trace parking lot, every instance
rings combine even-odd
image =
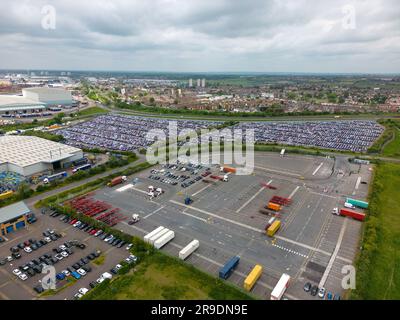
[[[176,168],[159,166],[130,177],[126,183],[112,188],[107,187],[95,193],[94,198],[108,203],[121,209],[129,219],[132,214],[140,214],[140,222],[130,225],[128,220],[119,223],[117,228],[141,237],[161,225],[175,231],[175,239],[161,249],[177,257],[179,250],[194,239],[200,240],[200,248],[188,258],[188,262],[211,274],[217,275],[219,268],[233,256],[239,255],[241,259],[237,268],[228,281],[242,287],[244,279],[256,263],[264,267],[263,274],[251,292],[261,298],[269,299],[271,291],[283,273],[289,274],[292,278],[285,297],[289,299],[319,299],[302,290],[305,284],[320,285],[333,294],[343,295],[341,284],[343,266],[351,264],[356,254],[361,222],[333,215],[332,208],[343,207],[346,197],[350,196],[359,199],[366,199],[371,172],[370,167],[351,164],[346,157],[326,158],[289,155],[283,157],[270,153],[255,153],[255,174],[248,176],[237,176],[231,173],[227,182],[216,180],[206,183],[194,178],[201,177],[211,181],[210,175],[221,175],[219,165],[198,167],[185,165],[185,172],[182,164]],[[292,199],[291,206],[285,206],[278,216],[282,223],[282,227],[273,238],[266,236],[264,228],[270,217],[259,212],[273,195]],[[149,193],[149,185],[162,191]],[[196,181],[187,186],[182,185],[190,181]],[[208,171],[212,172],[206,177],[202,176]],[[193,201],[185,204],[188,197]]]
[[[0,267],[0,299],[15,299],[19,300],[34,299],[74,299],[80,288],[91,288],[89,283],[94,282],[106,272],[111,274],[110,270],[129,256],[125,243],[121,248],[110,245],[103,240],[79,229],[68,223],[60,221],[61,215],[56,217],[50,217],[49,212],[45,214],[37,213],[38,221],[35,225],[29,225],[29,228],[7,236],[8,240],[0,245],[0,259],[2,260],[11,255],[10,248],[20,245],[19,253],[21,257],[12,261],[8,261]],[[40,294],[33,289],[41,286],[41,282],[45,274],[40,273],[40,268],[37,273],[33,270],[43,263],[54,265],[57,275],[56,294],[52,295],[46,294]],[[33,248],[32,242],[41,241],[46,242],[44,232],[50,232],[53,239],[35,250],[21,249],[27,247]],[[18,275],[17,269],[27,277],[22,280]],[[70,274],[75,271],[79,280]],[[61,274],[65,271],[68,276],[64,278]],[[59,248],[67,243],[68,247]],[[58,233],[60,238],[53,238]],[[45,261],[46,256],[51,259]],[[72,266],[79,262],[79,266]],[[22,270],[25,265],[29,267]],[[96,265],[96,261],[101,262]]]

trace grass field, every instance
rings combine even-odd
[[[393,157],[398,158],[400,157],[400,129],[396,128],[394,131],[394,139],[385,146],[383,150],[382,155],[389,157]]]
[[[357,262],[357,289],[351,293],[350,298],[366,300],[375,299],[380,300],[387,299],[400,299],[400,186],[400,164],[388,163],[379,163],[377,167],[372,188],[370,199],[369,217],[363,228],[362,250]]]
[[[91,107],[86,109],[85,109],[78,112],[78,116],[87,116],[99,114],[107,113],[108,111],[100,107]]]
[[[164,299],[171,300],[186,300],[209,299],[236,300],[251,299],[251,297],[242,291],[187,264],[168,256],[159,253],[155,253],[147,257],[133,270],[129,273],[118,277],[105,286],[101,286],[93,290],[85,296],[85,299],[94,300],[139,300],[143,299],[152,300]]]

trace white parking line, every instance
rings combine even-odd
[[[211,185],[210,184],[208,185],[196,192],[197,193],[192,194],[192,196],[195,196],[199,194],[203,191],[210,187]]]
[[[117,192],[122,192],[132,188],[133,186],[133,184],[130,184],[126,185],[115,190]]]
[[[154,214],[158,212],[164,208],[166,207],[163,206],[157,209],[151,213],[145,216],[143,219],[146,219]]]
[[[343,239],[344,233],[346,229],[348,219],[346,218],[345,218],[340,232],[336,246],[334,251],[332,255],[325,271],[321,279],[319,284],[319,288],[325,287],[324,286],[326,281],[332,268],[334,262],[338,253]]]
[[[321,163],[316,169],[313,173],[312,175],[315,176],[318,171],[320,170],[324,163]]]
[[[274,172],[277,173],[287,175],[298,177],[302,177],[301,176],[300,174],[291,173],[286,170],[284,171],[280,171],[267,168],[264,167],[254,166],[254,168],[266,171]]]
[[[266,187],[263,187],[247,201],[237,210],[236,209],[236,213],[238,213],[244,208],[260,194],[265,188]],[[269,185],[272,183],[272,180],[271,180],[266,184]]]
[[[298,185],[293,191],[288,198],[291,199],[292,199],[292,197],[296,194],[300,187]]]

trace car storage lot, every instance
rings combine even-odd
[[[341,295],[341,270],[343,266],[351,264],[355,256],[361,223],[331,214],[333,207],[342,207],[346,196],[365,199],[371,174],[369,167],[350,164],[344,156],[333,159],[288,155],[283,158],[276,154],[256,153],[254,174],[249,176],[230,175],[228,182],[205,183],[200,181],[183,188],[180,183],[174,185],[167,183],[176,180],[166,176],[168,170],[173,175],[189,175],[189,181],[205,172],[207,168],[202,168],[195,174],[159,167],[154,169],[166,171],[159,173],[146,171],[129,178],[127,183],[111,188],[104,188],[95,193],[95,198],[108,202],[129,215],[137,212],[142,220],[131,226],[126,221],[119,224],[117,228],[141,237],[161,225],[175,231],[175,239],[162,249],[174,256],[193,239],[200,240],[200,248],[186,260],[204,271],[217,275],[219,268],[235,255],[239,255],[241,260],[233,275],[228,280],[242,287],[244,279],[256,264],[261,264],[265,270],[252,291],[258,297],[269,299],[272,290],[283,273],[287,273],[293,278],[285,296],[290,299],[319,299],[303,291],[304,284],[310,282],[317,286],[322,278],[327,291]],[[292,199],[292,204],[281,211],[282,226],[274,238],[268,238],[263,230],[270,217],[261,214],[258,210],[267,204],[269,199],[276,195]],[[162,188],[164,193],[150,200],[148,194],[148,185]],[[194,202],[188,206],[183,203],[186,196],[190,196]],[[211,166],[212,174],[220,174],[218,166]],[[278,189],[272,190],[261,185],[268,184]],[[159,181],[148,176],[161,176]],[[368,182],[363,185],[356,181]]]
[[[44,238],[42,233],[48,229],[53,229],[62,235],[60,239],[53,241],[30,253],[20,250],[21,258],[7,263],[0,267],[0,299],[72,299],[79,289],[83,287],[90,288],[89,283],[97,279],[105,272],[109,272],[117,264],[129,255],[124,246],[119,249],[106,243],[99,239],[92,236],[87,233],[59,220],[60,217],[55,218],[37,213],[38,221],[35,225],[30,225],[29,229],[20,231],[8,237],[8,241],[0,245],[0,258],[11,255],[10,248],[29,239],[39,240]],[[103,265],[96,265],[91,261],[87,264],[92,270],[71,286],[67,286],[55,295],[51,295],[47,296],[39,295],[33,289],[45,275],[43,274],[37,274],[24,281],[13,274],[13,270],[27,263],[33,259],[37,259],[44,254],[51,254],[53,258],[56,254],[52,249],[58,247],[67,241],[77,240],[87,246],[83,249],[73,246],[73,253],[67,257],[54,264],[57,274],[71,266],[81,259],[87,257],[90,253],[100,250],[101,254],[105,256]],[[64,280],[57,283],[57,290],[68,282]]]

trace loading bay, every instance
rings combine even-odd
[[[185,189],[179,184],[175,186],[150,179],[150,169],[130,177],[126,183],[112,188],[107,187],[94,192],[94,198],[105,201],[120,209],[125,215],[139,214],[142,220],[131,226],[125,221],[115,227],[140,238],[160,225],[175,231],[175,239],[165,246],[162,250],[174,256],[193,239],[199,240],[201,247],[185,261],[215,276],[220,268],[233,256],[240,255],[240,263],[228,280],[242,288],[245,278],[256,264],[263,265],[263,273],[251,293],[263,299],[269,299],[272,290],[283,273],[291,275],[291,283],[284,296],[288,299],[319,299],[302,290],[306,282],[325,287],[327,291],[342,295],[342,267],[352,264],[357,254],[361,223],[351,219],[333,215],[332,208],[343,207],[346,196],[366,200],[372,171],[369,165],[351,164],[345,156],[330,158],[299,155],[286,155],[282,157],[274,153],[255,153],[255,170],[252,175],[244,176],[230,175],[228,182],[205,183],[200,181]],[[264,229],[269,217],[258,212],[275,195],[292,199],[292,205],[284,207],[280,214],[282,226],[273,238],[266,236]],[[150,200],[148,194],[149,185],[162,188],[166,193]],[[215,174],[219,174],[219,165],[213,165],[210,170]],[[194,202],[185,206],[184,199],[189,196]],[[266,184],[275,186],[276,190],[265,188]],[[151,170],[163,168],[159,166]]]

